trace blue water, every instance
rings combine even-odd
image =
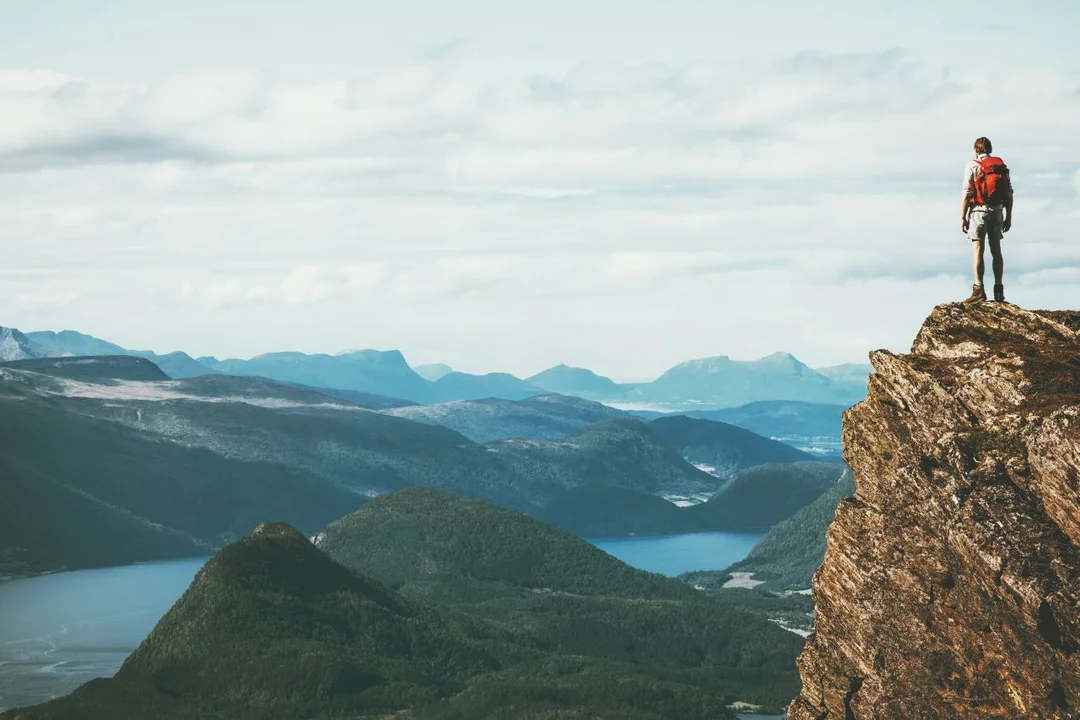
[[[755,543],[762,537],[761,533],[704,532],[699,533],[590,540],[595,546],[635,567],[670,576],[697,570],[714,570],[723,569],[745,558]]]
[[[141,564],[123,567],[58,573],[34,578],[0,582],[0,710],[42,702],[68,693],[92,678],[111,676],[185,590],[206,559],[195,559]]]
[[[0,582],[0,710],[38,703],[67,694],[90,679],[111,676],[188,586],[205,559],[194,559],[60,573],[33,578]],[[704,533],[595,540],[595,545],[633,566],[671,576],[697,569],[721,569],[745,557],[760,534]]]

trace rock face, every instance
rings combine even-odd
[[[828,533],[827,557],[815,576],[816,628],[798,662],[804,689],[788,710],[791,720],[967,720],[1080,717],[1080,312],[1033,312],[994,302],[971,307],[955,304],[937,307],[927,319],[907,356],[875,351],[868,398],[844,414],[844,457],[855,473],[857,493],[840,504]]]

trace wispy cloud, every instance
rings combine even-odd
[[[1005,75],[938,67],[903,49],[861,54],[796,53],[782,60],[724,64],[581,64],[564,74],[508,73],[494,79],[459,72],[454,58],[468,46],[455,43],[420,53],[407,65],[361,76],[281,83],[248,71],[205,71],[142,86],[36,70],[0,71],[0,306],[18,308],[7,324],[84,326],[108,335],[111,327],[153,338],[217,337],[228,346],[202,348],[220,355],[269,350],[263,332],[290,322],[304,341],[326,350],[386,341],[439,361],[472,353],[478,370],[572,361],[571,350],[601,341],[576,359],[637,376],[692,355],[787,350],[821,361],[858,360],[864,344],[905,343],[926,306],[963,290],[971,247],[956,227],[960,174],[975,135],[989,134],[1014,170],[1018,222],[1008,238],[1008,268],[1020,292],[1037,297],[1036,279],[1067,278],[1080,262],[1072,237],[1080,185],[1080,102],[1072,75],[1019,68]],[[873,326],[846,334],[822,319],[835,315]],[[194,302],[206,311],[196,332],[185,318]],[[348,337],[331,318],[349,309]],[[65,273],[62,287],[43,280],[45,271]],[[152,311],[139,312],[139,297],[153,298]]]

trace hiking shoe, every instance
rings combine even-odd
[[[987,297],[985,293],[984,286],[980,285],[973,285],[972,293],[970,297],[964,301],[967,304],[974,304],[974,303],[986,301]]]
[[[1002,284],[998,284],[994,286],[994,300],[997,302],[1005,302],[1003,286]]]

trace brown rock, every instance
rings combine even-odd
[[[790,720],[958,720],[1080,718],[1080,312],[1032,312],[998,302],[969,306],[955,304],[936,307],[920,330],[909,355],[873,352],[868,398],[844,414],[844,457],[855,473],[857,493],[840,505],[830,528],[825,562],[815,576],[816,628],[798,661],[804,688],[787,712]]]

